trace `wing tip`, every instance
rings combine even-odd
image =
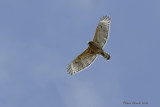
[[[69,76],[73,75],[73,70],[71,68],[71,64],[69,64],[67,70],[67,74],[71,75]]]
[[[100,21],[106,21],[110,22],[111,21],[111,17],[106,15],[107,16],[102,16],[104,17],[100,18]]]
[[[71,62],[68,66],[67,70],[67,74],[71,76],[77,73],[79,71],[77,71],[73,69],[72,69],[71,65],[72,67],[71,63],[72,64]]]

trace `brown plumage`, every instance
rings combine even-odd
[[[103,16],[100,20],[98,25],[96,29],[95,35],[93,39],[93,41],[89,41],[88,44],[89,45],[88,48],[75,59],[69,64],[67,71],[70,75],[74,74],[89,66],[95,59],[97,56],[97,54],[102,56],[106,59],[108,60],[110,59],[110,55],[103,50],[103,48],[108,38],[110,25],[111,19],[109,16]]]

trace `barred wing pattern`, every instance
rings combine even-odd
[[[67,72],[71,75],[76,73],[87,67],[94,61],[97,56],[97,55],[90,52],[92,51],[88,48],[75,59],[69,64]]]
[[[102,48],[103,48],[108,38],[110,25],[111,19],[109,16],[103,16],[100,20],[98,25],[96,29],[95,35],[93,39],[93,41],[98,43],[101,47]]]

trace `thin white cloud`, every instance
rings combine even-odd
[[[87,9],[92,9],[93,7],[93,0],[73,0],[73,4],[74,3],[76,7],[81,8],[86,10]]]
[[[102,100],[101,102],[101,96],[100,96],[98,91],[97,89],[91,81],[76,80],[72,78],[70,82],[71,83],[67,83],[68,87],[64,93],[63,92],[61,93],[60,91],[61,96],[62,96],[64,101],[66,105],[66,107],[95,107],[100,106],[102,107],[104,105],[103,102]],[[62,89],[58,90],[61,91],[61,90]],[[65,93],[65,97],[64,95]]]

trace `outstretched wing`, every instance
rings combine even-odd
[[[98,25],[96,29],[95,35],[93,39],[93,41],[98,43],[101,47],[102,49],[105,44],[107,40],[109,33],[109,31],[111,19],[109,16],[103,16],[100,20]]]
[[[88,48],[75,59],[69,64],[67,71],[70,75],[74,74],[80,71],[88,66],[94,61],[97,56],[96,54],[92,53],[90,49]]]

